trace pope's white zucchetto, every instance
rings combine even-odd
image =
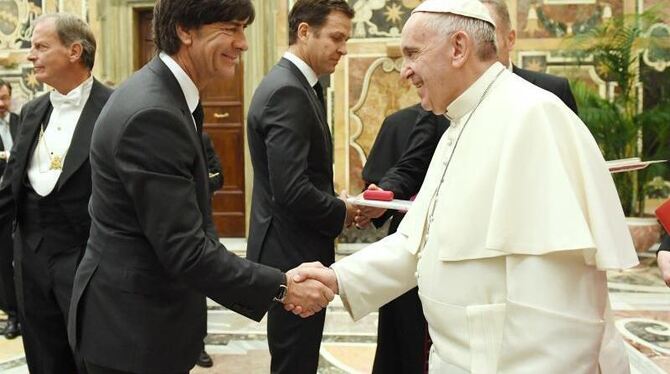
[[[425,0],[412,11],[413,14],[418,12],[435,13],[449,13],[471,18],[479,19],[488,23],[495,27],[495,23],[492,18],[486,6],[478,0]]]

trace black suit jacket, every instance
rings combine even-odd
[[[398,198],[406,199],[418,193],[438,142],[446,127],[442,125],[443,130],[438,131],[436,126],[416,126],[410,135],[408,148],[398,162],[381,179],[378,184],[381,188],[393,191]],[[533,84],[554,94],[560,99],[572,110],[577,114],[577,106],[567,79],[547,74],[521,69],[513,65],[513,72]],[[448,125],[448,121],[439,121]]]
[[[257,321],[265,314],[285,277],[280,271],[244,260],[227,251],[219,242],[212,224],[209,208],[208,171],[202,143],[177,80],[160,58],[156,57],[117,89],[100,115],[92,138],[91,155],[93,189],[90,202],[90,211],[93,222],[85,253],[76,274],[69,317],[68,333],[71,345],[79,350],[86,361],[117,370],[142,373],[186,372],[195,364],[206,332],[206,312],[205,295],[233,310]]]
[[[17,133],[19,122],[19,115],[10,112],[9,126],[10,130],[10,136],[15,143],[17,139]],[[7,160],[3,159],[0,162],[0,176],[2,176],[6,167]],[[12,149],[7,149],[3,143],[2,139],[0,137],[0,152],[5,151],[9,151]]]
[[[369,155],[363,170],[363,179],[368,183],[374,183],[384,189],[394,191],[396,199],[408,199],[417,193],[425,177],[425,172],[430,164],[431,158],[439,140],[449,125],[449,120],[442,116],[437,116],[421,108],[420,103],[391,114],[385,119]],[[379,228],[389,217],[393,217],[388,234],[395,232],[404,214],[396,211],[388,211],[382,216],[372,221]],[[387,172],[394,169],[393,173]]]
[[[66,155],[61,175],[50,195],[58,200],[65,214],[64,218],[75,230],[65,234],[74,238],[70,242],[86,243],[91,220],[88,214],[88,203],[91,192],[91,171],[89,159],[89,152],[91,137],[95,122],[102,108],[111,94],[111,89],[94,80],[89,98],[84,107],[78,122]],[[35,144],[42,124],[51,108],[49,95],[45,94],[25,104],[21,111],[20,118],[19,135],[10,157],[0,191],[0,224],[16,218],[18,222],[18,228],[21,228],[21,211],[17,216],[16,207],[20,205],[25,195],[25,180]],[[28,245],[36,247],[41,240],[39,235],[28,239]]]
[[[560,99],[576,114],[578,114],[578,109],[568,81],[566,78],[539,72],[532,71],[520,68],[514,65],[513,66],[513,73],[518,75],[531,83],[556,95]]]
[[[335,196],[333,184],[332,158],[332,142],[324,111],[313,89],[296,66],[283,57],[263,79],[254,94],[248,114],[247,134],[254,174],[250,229],[247,247],[247,258],[284,270],[292,268],[305,261],[319,261],[327,266],[334,262],[334,239],[341,232],[346,214],[345,204]]]

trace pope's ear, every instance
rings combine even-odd
[[[451,52],[452,63],[454,67],[459,67],[463,66],[469,57],[472,52],[473,44],[471,39],[468,34],[462,31],[458,31],[451,36],[449,40]]]

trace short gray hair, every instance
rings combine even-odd
[[[90,70],[92,70],[95,62],[95,55],[97,46],[95,37],[88,24],[80,18],[74,15],[67,13],[51,13],[40,16],[35,22],[35,24],[51,19],[54,20],[56,31],[62,44],[68,47],[75,43],[80,43],[82,46],[81,62]]]
[[[448,13],[444,14],[427,13],[428,17],[425,23],[426,26],[445,38],[447,38],[459,31],[463,31],[473,39],[476,47],[476,54],[479,59],[484,60],[496,59],[497,53],[497,46],[495,30],[494,26],[487,22],[482,20]]]
[[[494,10],[495,14],[491,16],[493,16],[496,22],[500,22],[502,25],[495,25],[499,28],[502,26],[509,31],[511,28],[511,21],[507,4],[504,0],[480,0],[483,4],[487,5],[488,4],[492,6]]]

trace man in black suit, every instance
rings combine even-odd
[[[348,205],[334,194],[332,144],[321,86],[317,77],[333,72],[339,60],[346,52],[346,43],[351,33],[351,20],[354,13],[345,0],[298,0],[289,13],[289,49],[263,80],[255,91],[249,110],[247,128],[248,140],[254,174],[250,230],[247,248],[247,259],[286,271],[306,261],[318,261],[327,266],[334,262],[334,240],[354,216],[348,213]],[[314,317],[303,320],[276,305],[269,310],[267,327],[269,348],[272,356],[271,373],[316,373],[325,316],[325,310]]]
[[[444,130],[440,131],[439,126],[432,129],[426,126],[415,126],[408,140],[408,146],[400,160],[380,178],[378,184],[371,184],[368,189],[380,189],[393,191],[397,199],[406,199],[418,193],[440,137]],[[417,295],[412,295],[413,290],[386,305],[380,311],[380,321],[378,331],[378,354],[382,355],[381,359],[375,359],[375,372],[384,373],[403,373],[402,364],[390,364],[386,357],[398,358],[397,352],[414,352],[415,358],[419,348],[414,345],[408,345],[406,339],[395,332],[399,330],[419,331],[426,328],[422,320],[411,320],[403,317],[421,312],[421,305]],[[482,0],[491,13],[496,24],[496,36],[498,47],[498,60],[518,75],[539,87],[555,94],[572,110],[577,114],[577,107],[567,79],[547,74],[522,69],[511,64],[510,55],[516,39],[516,32],[512,28],[506,4],[500,0]],[[384,209],[361,207],[355,219],[357,227],[366,227],[372,218],[378,226],[389,216]],[[383,321],[394,321],[394,323],[387,323]]]
[[[441,136],[449,126],[449,121],[443,116],[437,116],[421,108],[420,103],[396,112],[385,118],[362,171],[363,178],[367,184],[378,184],[391,168],[395,166],[402,156],[405,160],[410,159],[417,169],[426,170],[430,162],[430,158]],[[383,306],[379,310],[376,351],[372,372],[381,374],[392,373],[424,373],[430,346],[426,321],[416,287]],[[390,217],[391,221],[389,228],[388,235],[395,233],[405,214],[394,210],[390,210],[372,221],[376,227],[381,227]],[[419,185],[423,182],[426,172],[413,175]],[[394,198],[407,199],[413,196],[399,194]],[[414,169],[406,170],[411,174]]]
[[[52,92],[36,98],[23,106],[20,117],[20,134],[11,154],[0,191],[0,224],[5,225],[10,221],[14,221],[15,276],[20,319],[27,364],[31,373],[65,373],[84,372],[83,367],[68,346],[66,325],[74,275],[85,246],[91,222],[88,213],[88,205],[91,189],[91,173],[89,161],[89,146],[94,124],[111,91],[92,77],[96,46],[95,39],[87,24],[75,16],[64,14],[44,15],[36,21],[28,60],[33,63],[36,79],[54,88]]]
[[[11,235],[11,224],[8,223],[0,225],[0,307],[8,316],[6,324],[2,334],[8,339],[13,339],[20,335],[20,327],[17,314],[17,305],[15,289],[13,263],[13,245]],[[18,115],[10,112],[12,92],[12,87],[10,83],[0,78],[0,183],[17,134],[19,119]]]
[[[520,68],[512,64],[510,55],[514,47],[516,40],[516,32],[512,27],[508,9],[504,0],[480,0],[488,9],[496,24],[496,38],[498,46],[498,59],[502,64],[511,68],[513,72],[531,83],[552,93],[559,97],[574,113],[578,112],[576,103],[567,79],[552,75],[528,70]]]
[[[206,158],[201,138],[204,113],[199,101],[201,91],[216,79],[231,79],[242,52],[247,49],[244,29],[255,18],[251,0],[160,0],[155,3],[153,22],[154,40],[160,53],[119,87],[109,100],[97,121],[91,145],[92,185],[90,208],[92,223],[86,250],[75,277],[68,330],[71,346],[81,353],[89,373],[186,373],[193,367],[203,348],[203,339],[206,333],[205,295],[234,311],[258,321],[275,300],[303,306],[308,315],[321,310],[333,296],[332,292],[318,282],[306,286],[295,284],[293,275],[237,257],[220,244],[211,219]]]

